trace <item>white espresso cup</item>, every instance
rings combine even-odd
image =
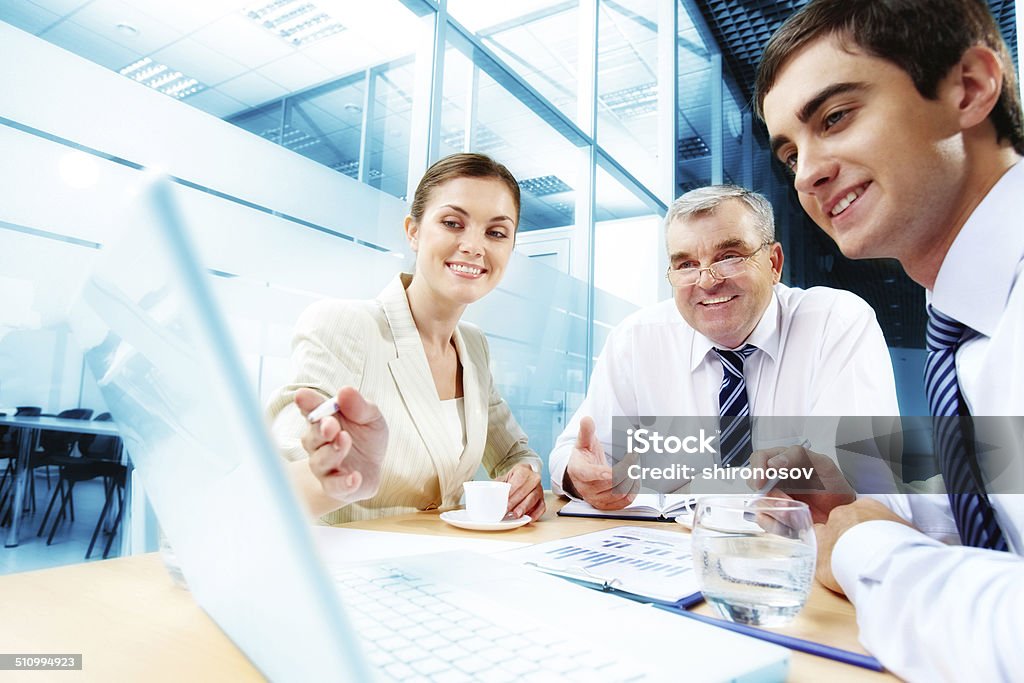
[[[463,484],[467,514],[472,521],[489,523],[501,521],[506,515],[510,490],[510,483],[494,481],[468,481]]]

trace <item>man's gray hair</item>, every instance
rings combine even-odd
[[[775,242],[774,215],[773,209],[767,198],[760,194],[738,186],[725,184],[704,187],[692,190],[678,197],[669,207],[662,226],[666,229],[676,220],[684,220],[692,216],[711,213],[724,202],[733,199],[741,200],[755,217],[755,226],[763,241],[770,243]]]

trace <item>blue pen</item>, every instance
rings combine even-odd
[[[794,650],[826,658],[848,664],[884,673],[884,668],[878,660],[872,656],[857,653],[799,638],[765,630],[755,627],[728,621],[695,613],[669,606],[656,605],[654,606],[711,625],[777,644]]]

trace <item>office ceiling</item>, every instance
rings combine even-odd
[[[359,4],[353,0],[317,0],[317,5],[328,13],[346,17],[346,30],[300,48],[270,33],[242,12],[242,8],[263,5],[268,1],[224,0],[19,0],[0,3],[0,19],[116,72],[146,56],[197,79],[204,89],[186,99],[191,104],[219,117],[226,117],[311,86],[394,58],[408,51],[401,39],[415,19],[401,4],[381,2],[374,12],[350,11]],[[395,41],[370,39],[382,35],[396,36]]]
[[[344,24],[344,29],[309,44],[296,45],[269,32],[249,15],[266,5],[283,5],[263,0],[22,0],[0,3],[0,19],[116,72],[147,57],[198,81],[198,92],[182,97],[182,101],[288,147],[349,175],[357,175],[365,88],[362,81],[368,68],[379,72],[371,133],[380,145],[364,174],[366,181],[400,197],[404,194],[416,70],[411,54],[422,39],[424,24],[412,10],[415,0],[375,0],[371,6],[358,0],[311,0],[310,4]],[[581,187],[576,147],[509,92],[509,84],[498,82],[487,72],[473,76],[469,57],[448,49],[442,111],[442,153],[460,150],[470,107],[478,121],[472,131],[474,148],[495,154],[524,180],[552,176],[572,187]],[[474,26],[483,22],[480,32],[489,46],[506,45],[500,57],[511,61],[519,50],[529,58],[511,66],[543,80],[529,82],[573,120],[576,116],[577,2],[529,0],[506,4],[453,0],[448,4],[452,16]],[[650,81],[654,39],[654,0],[622,0],[632,8],[612,2],[602,25],[603,91],[612,103],[601,111],[608,124],[622,122],[619,138],[654,156],[653,95],[645,89],[628,93],[632,73],[642,72],[641,84]],[[650,213],[650,209],[606,174],[598,181],[602,186],[599,214],[603,220]],[[534,227],[571,224],[572,200],[549,195],[532,205],[540,212],[530,223]],[[298,92],[304,100],[284,127],[272,104]],[[642,159],[632,167],[638,176],[655,166]],[[474,78],[479,78],[476,97],[467,95]]]

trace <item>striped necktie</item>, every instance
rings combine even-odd
[[[752,451],[752,439],[749,406],[743,370],[744,362],[757,348],[749,344],[736,351],[713,348],[721,361],[723,369],[723,379],[719,396],[720,427],[721,431],[719,440],[722,465],[727,467],[743,465],[747,462]]]
[[[1008,548],[984,489],[976,457],[972,422],[956,376],[955,351],[970,328],[929,306],[929,316],[926,339],[928,352],[925,368],[925,386],[933,421],[934,442],[954,517],[963,543],[969,546],[1001,550]]]

